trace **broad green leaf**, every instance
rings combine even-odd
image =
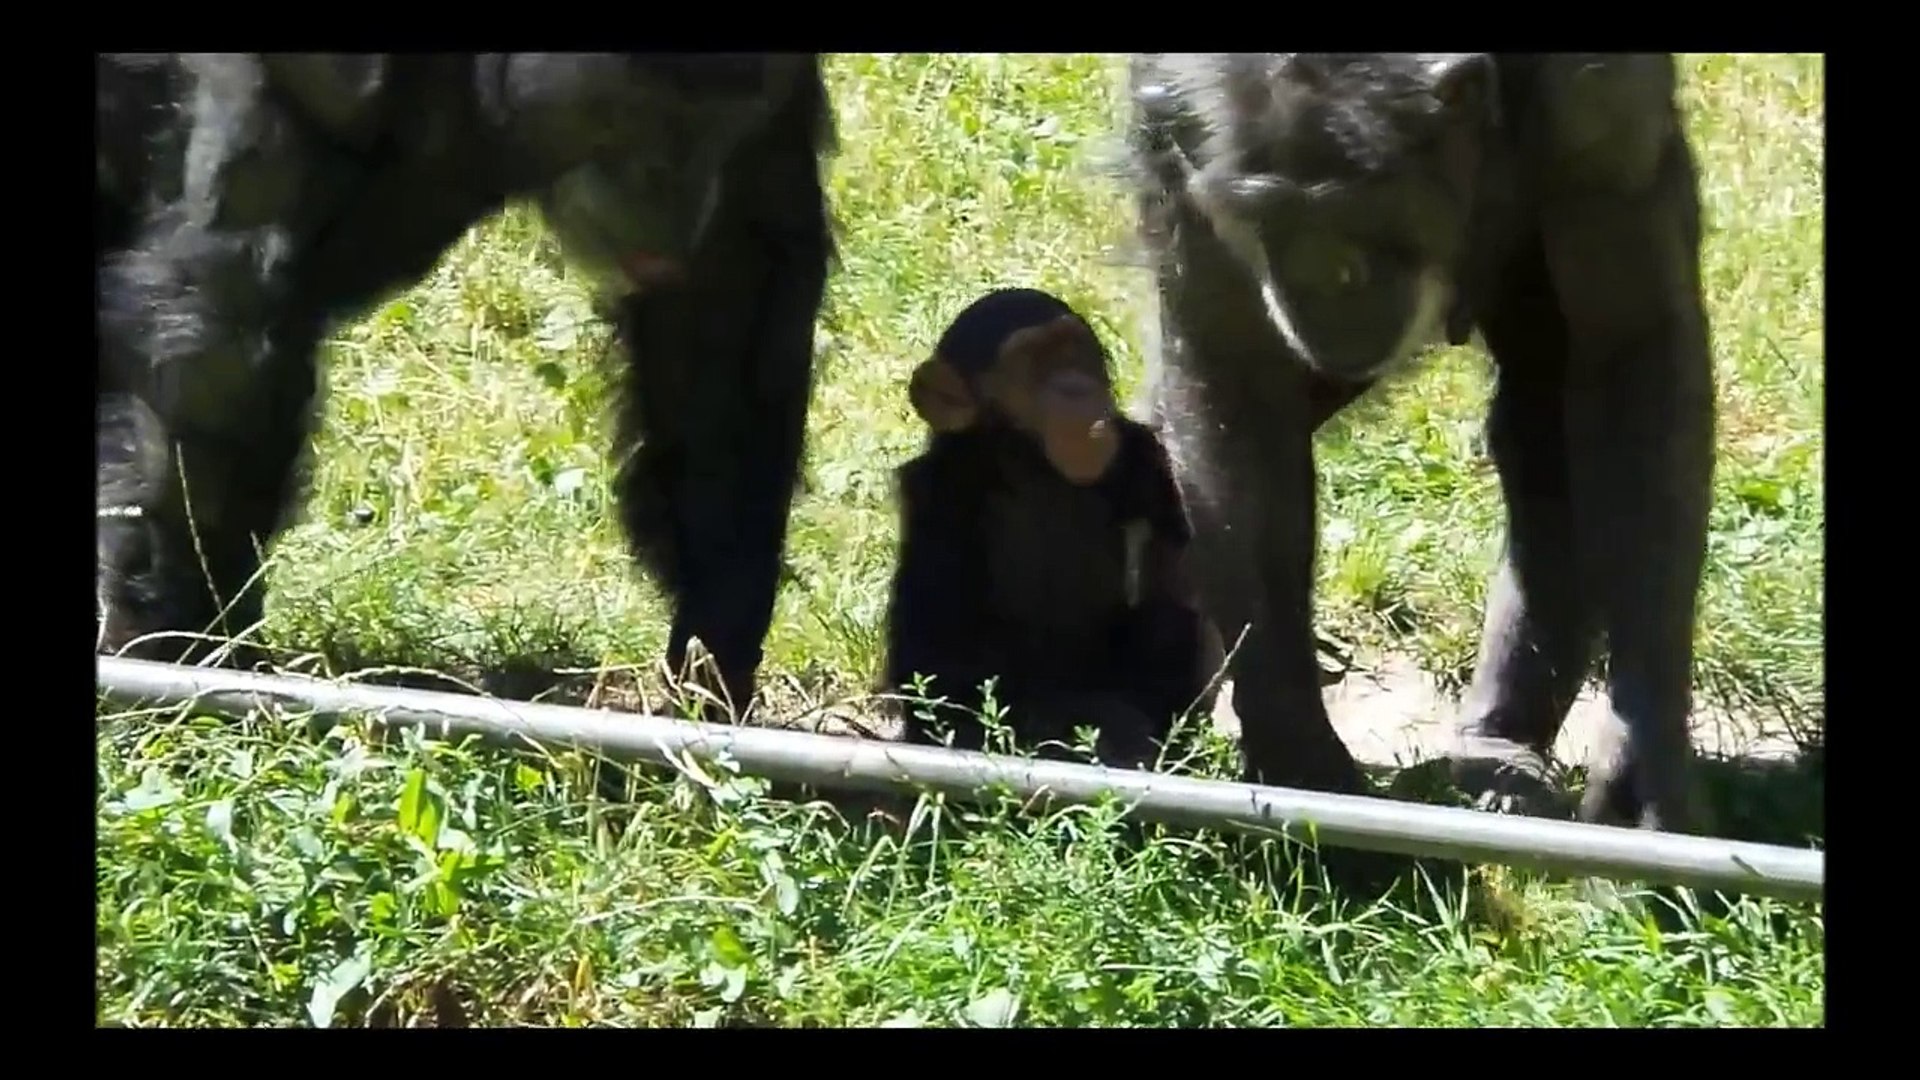
[[[747,970],[743,967],[726,968],[726,976],[720,992],[721,999],[728,1004],[736,1003],[743,995],[747,979]]]
[[[319,838],[311,829],[303,827],[293,833],[291,840],[297,852],[311,861],[321,861],[325,855],[325,848]]]
[[[542,348],[552,352],[564,352],[573,348],[578,344],[581,319],[578,313],[565,306],[559,306],[550,311],[535,332],[535,340]],[[565,386],[565,372],[552,362],[544,362],[536,366],[536,373],[553,388],[559,389]]]
[[[425,890],[425,902],[431,912],[441,918],[450,918],[459,911],[460,896],[457,890],[444,880],[436,880]]]
[[[398,901],[391,892],[384,891],[374,895],[369,902],[369,915],[374,924],[383,926],[392,924],[398,915]]]
[[[326,1028],[331,1026],[339,1000],[361,984],[372,971],[372,943],[361,942],[353,955],[336,965],[312,987],[307,1008],[311,1020],[316,1027]]]
[[[232,830],[233,802],[224,798],[209,805],[206,812],[206,827],[231,853],[237,846]]]
[[[794,998],[796,989],[803,970],[800,964],[796,963],[787,966],[779,975],[775,982],[775,990],[776,996],[783,1000],[790,1000]]]
[[[437,846],[443,851],[456,852],[465,855],[477,852],[477,846],[467,833],[449,824],[440,830]]]
[[[441,817],[437,799],[429,789],[425,770],[420,768],[410,770],[403,790],[399,811],[399,823],[402,829],[431,848],[436,846],[441,827]]]
[[[532,793],[539,790],[543,782],[543,775],[540,771],[522,763],[516,763],[514,777],[516,786],[523,792]]]
[[[743,966],[751,961],[752,953],[740,940],[732,928],[723,924],[715,929],[709,940],[715,957],[722,963],[730,967]]]
[[[587,475],[587,469],[575,467],[559,471],[552,479],[552,486],[556,494],[569,498],[577,494],[584,486]]]
[[[392,301],[382,309],[376,319],[381,325],[396,327],[408,325],[414,320],[416,313],[412,305],[404,299]]]
[[[797,909],[800,899],[800,890],[794,879],[789,875],[782,873],[775,880],[775,888],[776,906],[782,916],[792,916]]]
[[[1000,988],[991,991],[969,1004],[966,1011],[968,1020],[979,1027],[1000,1028],[1010,1026],[1017,1011],[1018,1000],[1008,989]]]
[[[170,804],[180,799],[180,793],[158,767],[150,766],[143,771],[141,784],[124,795],[123,801],[128,810],[138,812]]]

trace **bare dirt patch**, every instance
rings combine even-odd
[[[1435,679],[1404,656],[1391,656],[1365,669],[1353,670],[1323,691],[1333,725],[1356,758],[1369,765],[1403,767],[1443,755],[1449,747],[1458,706],[1457,698],[1439,689]],[[1708,755],[1787,761],[1798,749],[1786,737],[1754,735],[1754,725],[1698,702],[1692,726],[1696,748]],[[776,719],[762,721],[827,734],[890,739],[898,737],[897,724],[866,702],[804,709],[784,708],[772,701],[762,711]],[[1586,764],[1610,719],[1605,690],[1591,684],[1577,699],[1554,747],[1555,756],[1565,764]],[[1222,685],[1212,717],[1216,729],[1237,740],[1240,726],[1231,704],[1232,682]]]
[[[1351,671],[1324,692],[1332,724],[1355,757],[1366,764],[1403,767],[1443,755],[1449,747],[1458,705],[1457,699],[1439,690],[1434,679],[1405,657],[1393,656],[1366,670]],[[1696,748],[1711,755],[1784,760],[1793,757],[1798,749],[1785,737],[1753,735],[1753,725],[1697,703],[1692,727]],[[1554,748],[1555,756],[1567,764],[1585,764],[1611,719],[1604,690],[1590,684],[1576,700]],[[1213,717],[1217,729],[1237,738],[1240,724],[1231,707],[1231,682],[1223,686]]]

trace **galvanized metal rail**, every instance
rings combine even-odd
[[[669,764],[672,757],[728,752],[746,774],[828,788],[886,793],[919,787],[966,799],[983,787],[1002,786],[1021,796],[1085,804],[1111,793],[1133,805],[1136,817],[1161,823],[1295,838],[1375,851],[1526,867],[1553,873],[1593,875],[1795,900],[1820,900],[1824,894],[1824,852],[1499,814],[1389,800],[1025,759],[757,727],[715,724],[446,693],[362,685],[101,657],[96,676],[101,695],[123,705],[178,705],[192,702],[208,712],[240,718],[267,704],[329,717],[369,713],[388,725],[417,727],[436,739],[469,736],[589,749],[613,758]]]

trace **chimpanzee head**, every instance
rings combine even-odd
[[[1456,266],[1466,246],[1486,124],[1495,116],[1494,68],[1485,54],[1240,54],[1164,57],[1135,95],[1149,139],[1163,148],[1162,177],[1180,191],[1251,274],[1275,330],[1304,361],[1325,374],[1357,381],[1377,376],[1439,338],[1454,298]]]
[[[509,147],[535,180],[539,206],[569,253],[607,283],[624,291],[674,279],[701,238],[719,201],[722,166],[741,140],[791,91],[811,60],[803,54],[574,54],[513,53],[498,57],[496,114]]]
[[[1115,461],[1119,443],[1113,423],[1117,410],[1106,354],[1090,327],[1064,301],[1034,289],[1001,289],[977,299],[957,317],[936,346],[934,356],[915,368],[908,393],[915,411],[939,435],[974,430],[1022,440],[1039,449],[1055,471],[1073,484],[1086,485],[1099,480]]]

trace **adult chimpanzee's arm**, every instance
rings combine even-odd
[[[776,599],[790,507],[800,469],[812,377],[814,328],[833,251],[818,158],[831,139],[831,121],[817,65],[807,64],[772,117],[732,153],[712,195],[712,213],[681,285],[630,298],[618,315],[630,379],[619,423],[623,458],[616,481],[622,516],[632,550],[675,601],[667,660],[678,669],[696,638],[713,656],[723,689],[737,710],[747,709]]]
[[[131,66],[122,97],[103,96],[103,158],[142,164],[118,179],[126,208],[141,212],[119,223],[124,233],[98,266],[100,503],[115,513],[101,524],[98,583],[107,649],[156,630],[201,630],[222,621],[236,631],[258,618],[257,546],[270,540],[295,493],[294,467],[306,436],[314,382],[313,355],[327,306],[296,288],[297,248],[305,227],[332,207],[342,166],[268,91],[258,57],[232,54],[158,60]],[[166,89],[181,96],[164,109],[151,96]]]
[[[166,205],[178,200],[185,141],[191,129],[182,119],[183,87],[190,84],[176,57],[166,54],[97,54],[96,59],[96,258],[131,245],[143,214],[150,205]]]
[[[1005,675],[988,602],[986,542],[976,504],[977,480],[967,475],[966,464],[936,450],[900,469],[901,538],[888,615],[887,684],[889,692],[911,692],[916,675],[928,678],[930,696],[946,698],[954,710],[975,710],[981,702],[981,683]]]
[[[1674,70],[1670,56],[1554,56],[1542,72],[1539,162],[1545,249],[1571,347],[1567,396],[1574,507],[1585,579],[1610,641],[1610,701],[1627,743],[1599,761],[1588,794],[1589,815],[1638,817],[1641,825],[1683,831],[1696,825],[1688,780],[1691,751],[1688,728],[1695,601],[1705,553],[1713,453],[1713,373],[1699,277],[1699,224],[1695,169],[1674,98]]]

